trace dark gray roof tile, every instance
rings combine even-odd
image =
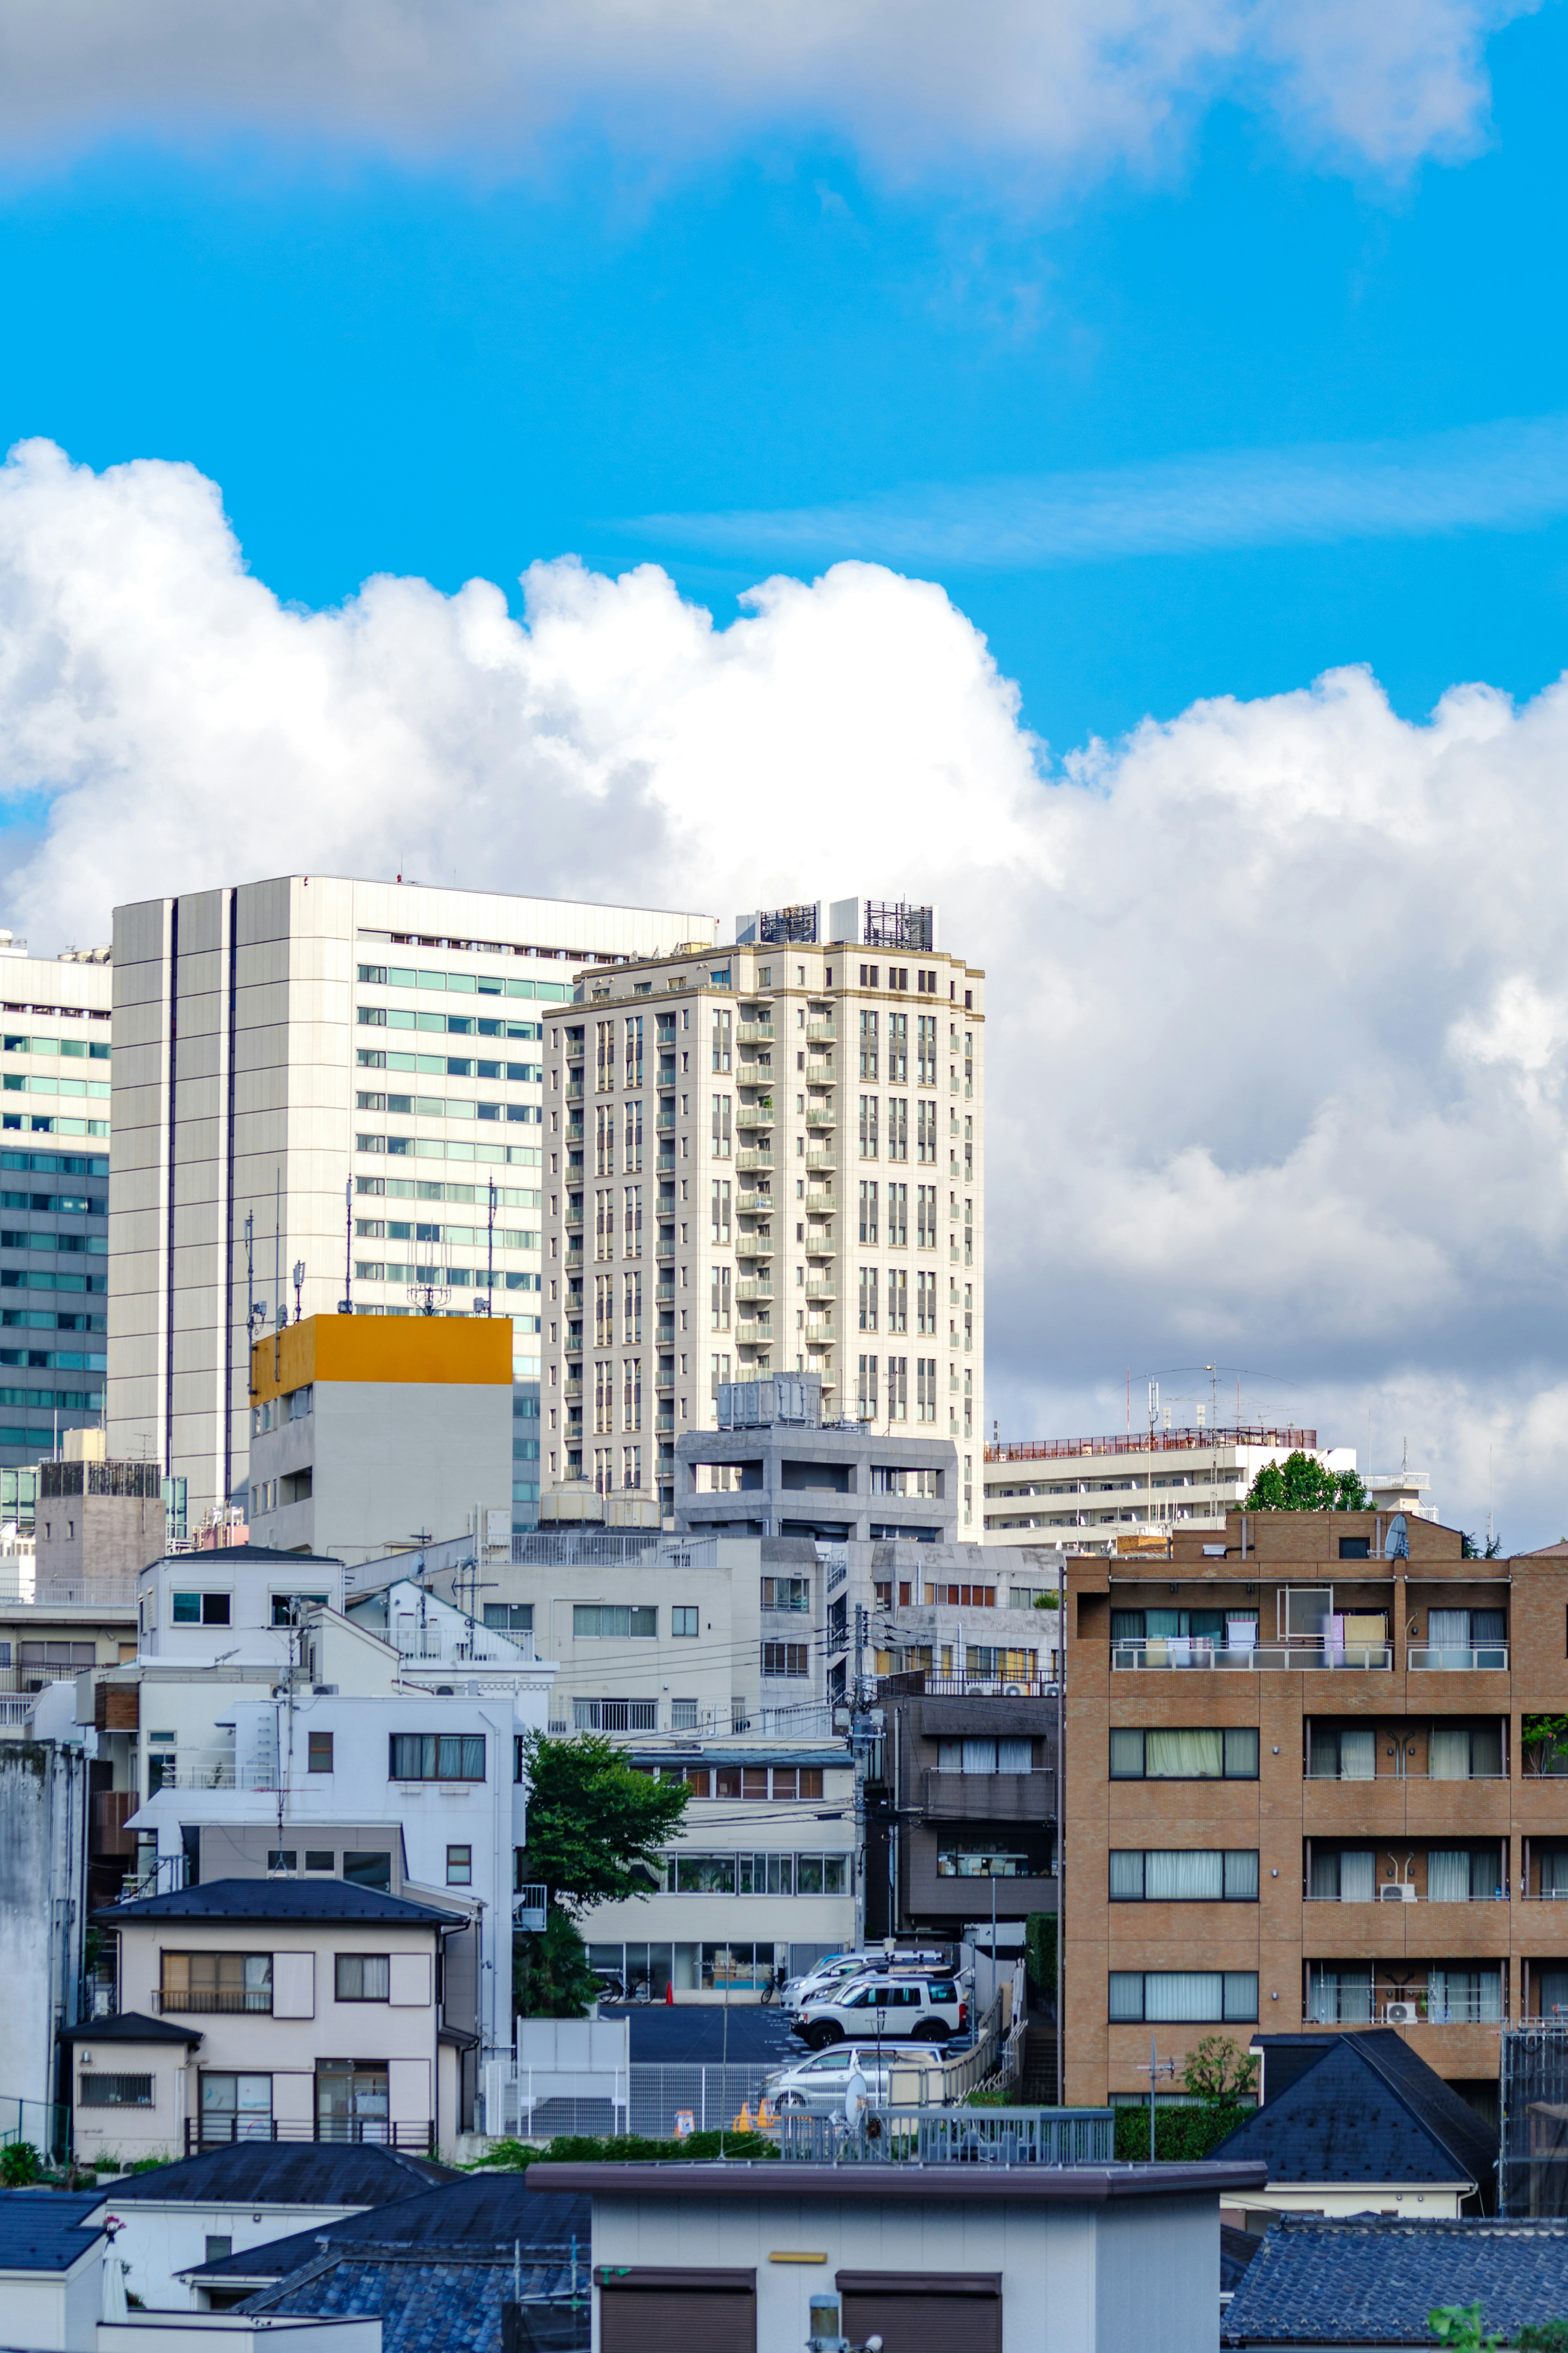
[[[1432,2341],[1426,2316],[1435,2307],[1481,2304],[1486,2328],[1510,2343],[1523,2324],[1568,2316],[1568,2221],[1470,2220],[1416,2221],[1352,2219],[1335,2221],[1286,2216],[1273,2222],[1223,2319],[1222,2343],[1226,2346],[1406,2346]]]

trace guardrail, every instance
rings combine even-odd
[[[1337,1641],[1328,1638],[1297,1637],[1287,1642],[1229,1646],[1217,1645],[1205,1636],[1121,1640],[1110,1644],[1112,1671],[1321,1672],[1329,1671],[1386,1672],[1393,1668],[1393,1649],[1388,1643]]]
[[[1407,1665],[1410,1672],[1467,1672],[1506,1671],[1509,1664],[1509,1650],[1507,1644],[1489,1644],[1476,1647],[1440,1645],[1410,1646],[1407,1655]]]
[[[787,2112],[778,2119],[780,2158],[787,2161],[826,2164],[883,2163],[1071,2166],[1109,2164],[1114,2161],[1114,2112],[1107,2109],[984,2108],[868,2105],[853,2126],[841,2117]]]

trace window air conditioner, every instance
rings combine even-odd
[[[1394,2000],[1386,2003],[1384,2013],[1385,2022],[1391,2026],[1405,2025],[1414,2026],[1418,2023],[1418,2005],[1413,2000]]]
[[[1414,1903],[1417,1901],[1417,1893],[1413,1883],[1406,1882],[1383,1883],[1379,1889],[1379,1901],[1385,1903]]]

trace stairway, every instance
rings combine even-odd
[[[1028,2106],[1047,2106],[1057,2105],[1057,2030],[1053,2021],[1031,2018],[1026,2028],[1021,2081],[1018,2095],[1021,2105]]]

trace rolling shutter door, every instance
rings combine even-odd
[[[752,2270],[602,2266],[595,2273],[599,2290],[599,2353],[756,2353],[755,2275]]]
[[[884,2274],[840,2271],[835,2280],[842,2299],[842,2327],[852,2342],[862,2343],[873,2333],[880,2334],[887,2353],[1002,2353],[1001,2274]]]

